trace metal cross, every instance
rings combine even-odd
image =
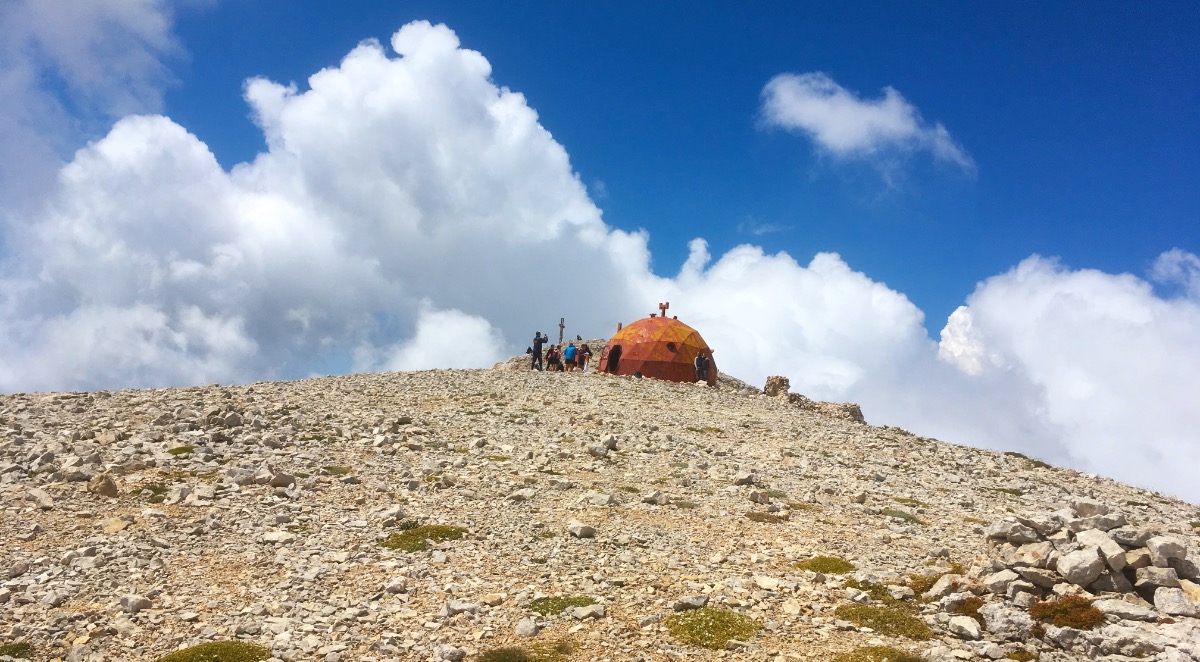
[[[669,307],[669,302],[665,303],[659,303],[658,306],[661,312],[661,316],[664,318],[667,318],[666,311]]]
[[[565,318],[560,318],[560,323],[558,326],[560,330],[558,342],[561,345],[563,341],[563,331],[565,327]]]

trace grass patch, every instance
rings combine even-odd
[[[883,585],[871,582],[862,582],[850,577],[843,585],[844,587],[857,589],[866,593],[874,600],[887,603],[895,602],[895,600]]]
[[[342,476],[347,475],[351,473],[351,469],[349,467],[339,466],[322,466],[322,472],[329,475]]]
[[[627,493],[636,494],[640,492],[639,488],[632,486],[620,486],[616,489]]]
[[[16,642],[0,644],[0,656],[9,656],[9,657],[26,659],[30,658],[32,654],[32,645],[26,642]]]
[[[1198,521],[1194,521],[1190,522],[1190,527],[1200,529],[1200,520],[1196,520]]]
[[[756,511],[747,511],[744,516],[754,522],[767,523],[779,523],[787,520],[787,517],[779,514]]]
[[[793,564],[794,568],[802,570],[809,570],[826,574],[845,574],[856,570],[855,566],[847,560],[838,557],[826,556],[817,556],[811,558],[799,561]]]
[[[402,523],[400,531],[392,534],[381,543],[384,547],[412,552],[428,549],[428,545],[430,541],[438,542],[461,539],[467,531],[461,527],[441,525],[429,525],[417,526],[405,529]]]
[[[1125,501],[1125,505],[1133,507],[1148,507],[1151,505],[1145,502],[1131,500]]]
[[[994,492],[1007,494],[1019,497],[1024,495],[1024,492],[1022,490],[1015,488],[989,488]]]
[[[785,504],[789,510],[798,511],[819,512],[823,509],[819,505],[810,503],[796,502],[789,502]]]
[[[196,446],[190,445],[184,445],[167,450],[166,453],[176,456],[183,456],[192,453],[196,448]]]
[[[538,532],[535,536],[536,538],[541,539],[550,539],[556,537],[557,533],[552,530],[546,529]]]
[[[697,427],[689,426],[685,428],[685,429],[691,432],[698,433],[706,433],[717,434],[724,433],[722,429],[710,426]]]
[[[922,508],[927,507],[928,504],[914,498],[902,497],[894,497],[893,500],[898,503],[905,505]]]
[[[272,651],[259,645],[248,642],[238,641],[219,641],[217,642],[208,642],[187,648],[158,658],[157,662],[255,662],[269,659]]]
[[[787,497],[787,493],[780,490],[776,490],[772,489],[766,491],[766,495],[771,498],[778,499],[783,499]]]
[[[503,462],[511,460],[511,456],[497,454],[499,455],[488,455],[484,457],[489,460],[495,462]]]
[[[310,529],[308,525],[291,525],[286,528],[287,531],[294,534],[298,534],[307,533]]]
[[[724,649],[727,642],[732,639],[742,641],[748,639],[761,629],[761,624],[746,615],[727,609],[704,607],[704,608],[672,614],[664,620],[666,627],[674,637],[686,643],[716,650]]]
[[[1015,660],[1019,662],[1031,662],[1037,659],[1037,655],[1035,653],[1022,649],[1007,653],[1004,659]]]
[[[891,509],[883,509],[880,514],[885,516],[899,519],[916,524],[924,525],[926,522],[914,514],[899,510]]]
[[[672,462],[668,465],[673,468],[683,469],[687,469],[689,465],[685,462],[675,461],[677,462]]]
[[[922,641],[932,638],[932,632],[923,620],[914,615],[910,610],[899,606],[882,606],[855,604],[842,604],[836,608],[835,615],[863,627],[869,627],[881,634],[906,637],[910,639]]]
[[[679,500],[671,503],[677,508],[684,509],[688,510],[697,508],[698,504],[692,501],[684,500]]]
[[[1090,630],[1104,622],[1104,614],[1093,606],[1091,600],[1077,596],[1066,596],[1059,599],[1034,603],[1029,610],[1031,617],[1040,621],[1047,622],[1058,627],[1070,627],[1082,630]]]
[[[962,518],[964,522],[983,525],[983,524],[987,524],[987,521],[979,518],[965,516]]]
[[[555,596],[535,599],[530,604],[530,609],[544,616],[559,614],[568,608],[581,607],[591,605],[595,603],[595,599],[588,596],[580,595],[574,596]]]
[[[527,648],[517,647],[508,647],[483,651],[474,659],[478,662],[559,662],[565,660],[567,655],[574,651],[574,647],[569,640],[560,639],[555,641],[542,644],[533,645]]]
[[[834,657],[833,662],[922,662],[923,658],[917,655],[890,646],[870,646],[858,648]]]

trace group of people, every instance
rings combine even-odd
[[[587,343],[577,346],[573,340],[565,346],[546,343],[550,339],[538,331],[535,335],[532,346],[526,351],[531,355],[531,370],[563,371],[570,372],[577,368],[586,373],[593,353]],[[546,345],[544,356],[542,349]]]

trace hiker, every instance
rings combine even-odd
[[[703,350],[700,350],[697,354],[694,360],[694,366],[696,374],[696,380],[706,382],[708,381],[708,372],[709,362]]]
[[[577,362],[581,368],[581,371],[586,373],[592,356],[592,352],[587,344],[585,343],[581,345],[577,358]]]
[[[566,371],[574,371],[576,364],[576,360],[578,349],[572,340],[563,351],[563,359]]]
[[[543,370],[542,351],[543,345],[547,339],[540,331],[536,331],[531,350],[532,355],[531,364],[531,370]]]
[[[546,358],[547,370],[552,371],[562,371],[561,354],[556,345],[550,345],[546,352]]]

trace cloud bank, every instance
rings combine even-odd
[[[898,152],[928,151],[938,160],[947,161],[970,173],[976,168],[973,160],[940,123],[930,125],[921,118],[919,111],[892,87],[886,87],[882,99],[864,100],[841,86],[824,73],[811,72],[802,74],[780,74],[771,79],[762,90],[762,119],[765,125],[805,134],[823,151],[839,158],[871,159],[883,153]]]
[[[671,277],[652,273],[646,234],[609,227],[559,145],[521,94],[495,84],[483,54],[463,48],[450,28],[417,21],[396,32],[389,45],[364,41],[336,65],[312,75],[304,89],[251,78],[244,93],[266,144],[255,160],[224,171],[199,137],[162,115],[125,116],[61,168],[39,209],[6,224],[9,243],[0,264],[0,392],[243,382],[350,371],[485,366],[524,349],[534,330],[550,332],[563,315],[571,335],[601,336],[666,302],[716,348],[718,366],[755,384],[781,373],[810,398],[859,401],[872,424],[892,424],[951,441],[1014,450],[1200,500],[1195,481],[1197,416],[1183,399],[1200,365],[1194,338],[1200,330],[1200,259],[1182,250],[1164,252],[1147,279],[1071,268],[1038,256],[980,284],[935,342],[924,330],[923,313],[903,295],[855,270],[835,253],[820,253],[806,262],[746,244],[714,258],[703,239],[692,240],[687,262]],[[881,114],[841,128],[811,120],[815,135],[850,154],[905,140],[931,145],[927,127],[896,93],[879,102],[860,102],[838,88],[823,94],[838,103],[879,105]],[[889,129],[888,112],[909,120]]]
[[[79,140],[104,130],[112,119],[136,112],[156,111],[161,108],[164,87],[174,80],[163,60],[181,51],[171,32],[172,19],[164,0],[8,0],[0,5],[0,203],[11,209],[45,194],[64,155],[76,149]]]

